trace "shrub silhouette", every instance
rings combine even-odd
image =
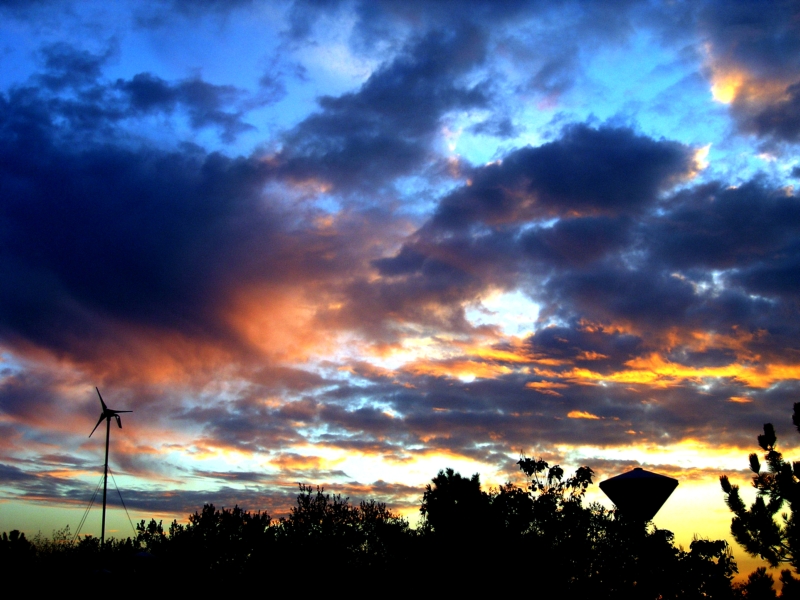
[[[232,509],[216,509],[213,504],[206,504],[201,511],[189,516],[189,524],[183,525],[173,521],[170,527],[167,564],[173,568],[197,570],[200,579],[197,583],[201,587],[204,583],[233,581],[249,571],[260,567],[260,561],[269,555],[274,538],[270,515],[261,512],[251,513],[236,506]]]
[[[385,504],[371,500],[354,505],[340,495],[326,494],[321,486],[316,488],[300,484],[296,503],[287,517],[280,520],[276,528],[276,538],[284,557],[292,557],[302,554],[323,556],[312,568],[316,576],[352,570],[379,574],[394,566],[394,562],[403,560],[403,549],[410,534],[407,521],[390,511]],[[284,570],[296,572],[305,568],[292,559],[282,563]]]

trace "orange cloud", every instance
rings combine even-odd
[[[733,396],[728,399],[730,402],[737,403],[741,403],[745,404],[748,403],[752,403],[752,399],[750,398],[737,396]]]
[[[280,454],[277,458],[271,460],[270,464],[282,470],[307,470],[305,469],[318,470],[327,469],[341,461],[333,461],[317,456],[308,456],[289,453]]]
[[[444,377],[442,376],[461,378],[492,378],[511,373],[513,370],[506,366],[480,362],[469,360],[456,360],[452,361],[443,361],[417,362],[407,366],[404,369],[416,375],[426,375]]]
[[[548,378],[565,380],[575,384],[593,384],[597,382],[608,382],[645,385],[661,388],[667,388],[689,381],[699,383],[707,379],[731,378],[753,388],[766,388],[779,381],[800,379],[800,364],[745,365],[740,363],[711,367],[695,367],[667,361],[658,353],[654,352],[648,356],[635,358],[625,363],[627,369],[604,374],[583,368],[577,368],[561,371],[534,369],[535,374]]]
[[[525,387],[536,391],[540,393],[561,397],[562,395],[553,388],[565,388],[569,386],[567,384],[548,381],[538,381],[536,382],[530,382],[526,383]]]
[[[573,419],[578,419],[599,420],[602,418],[589,412],[583,411],[573,410],[568,413],[566,417]]]
[[[599,323],[590,321],[586,319],[581,319],[578,324],[580,331],[584,331],[590,333],[603,333],[613,335],[636,334],[637,332],[629,324],[621,323]]]
[[[609,357],[603,354],[592,351],[584,351],[575,358],[578,360],[590,361],[606,359]]]
[[[525,387],[533,389],[545,389],[560,388],[564,388],[568,387],[567,384],[555,382],[547,381],[538,381],[534,382],[530,382],[526,383]]]
[[[311,354],[333,350],[331,337],[315,327],[314,318],[317,311],[316,303],[310,300],[302,290],[288,287],[278,289],[261,287],[240,292],[227,312],[227,320],[232,327],[241,337],[262,355],[289,361],[305,361]]]
[[[487,360],[491,360],[503,362],[524,363],[530,362],[531,357],[520,348],[518,352],[503,350],[491,347],[478,347],[471,349],[468,353],[472,356]]]

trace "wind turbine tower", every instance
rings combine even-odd
[[[102,412],[97,423],[89,436],[90,438],[101,422],[105,419],[107,424],[105,452],[103,492],[102,521],[101,536],[101,547],[104,547],[104,539],[106,516],[107,483],[108,471],[108,462],[110,427],[111,418],[114,417],[120,429],[122,427],[119,413],[128,413],[134,411],[109,409],[104,402],[97,386],[96,390],[102,406]]]

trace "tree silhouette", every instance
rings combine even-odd
[[[761,471],[761,463],[756,453],[749,454],[749,465],[753,474],[752,483],[758,494],[749,509],[742,500],[738,486],[731,484],[727,476],[720,476],[721,486],[726,496],[726,504],[734,514],[731,525],[731,532],[734,538],[749,554],[763,558],[773,567],[783,564],[790,564],[797,573],[800,568],[800,462],[788,463],[776,449],[777,437],[773,424],[767,423],[764,427],[764,433],[757,438],[759,446],[765,451],[766,471]],[[800,403],[795,403],[792,420],[796,428],[800,431]],[[783,579],[790,580],[791,574],[787,571]],[[776,517],[781,512],[780,522]]]
[[[36,557],[36,550],[34,546],[30,541],[26,539],[25,534],[17,530],[13,530],[9,533],[3,532],[0,538],[0,563],[8,574],[14,574],[19,575],[26,572],[29,566]]]
[[[476,472],[469,480],[450,468],[438,472],[437,476],[432,479],[432,484],[427,484],[423,496],[420,512],[426,520],[426,524],[438,535],[450,537],[463,537],[464,532],[474,533],[476,529],[484,527],[489,514],[489,496],[481,490],[480,478]]]
[[[774,588],[774,580],[772,575],[768,574],[765,567],[759,567],[750,574],[745,582],[738,587],[744,599],[749,600],[773,600],[778,597]],[[787,595],[782,593],[782,598]]]
[[[156,554],[160,554],[168,544],[169,539],[163,528],[162,521],[157,522],[152,518],[146,525],[143,519],[136,526],[137,535],[136,540],[140,547],[148,552]]]

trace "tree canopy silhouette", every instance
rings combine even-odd
[[[464,477],[450,468],[439,472],[426,487],[423,495],[420,511],[433,532],[441,535],[458,536],[465,532],[473,532],[484,525],[487,518],[490,501],[489,496],[481,490],[480,478],[477,473],[470,478]]]
[[[789,564],[796,572],[800,572],[800,462],[789,462],[784,459],[782,453],[776,450],[777,436],[774,426],[769,423],[763,425],[764,433],[757,437],[758,444],[764,452],[767,470],[763,472],[761,461],[756,453],[749,454],[749,468],[753,472],[752,485],[757,491],[756,499],[748,508],[741,497],[739,486],[731,484],[727,476],[720,476],[721,486],[725,494],[725,502],[734,515],[731,524],[731,532],[735,540],[751,555],[760,557],[768,562],[771,567]],[[800,583],[788,570],[783,570],[781,578],[785,585],[797,590]],[[800,403],[794,403],[792,421],[800,433]],[[763,586],[763,577],[755,575],[754,586]]]

